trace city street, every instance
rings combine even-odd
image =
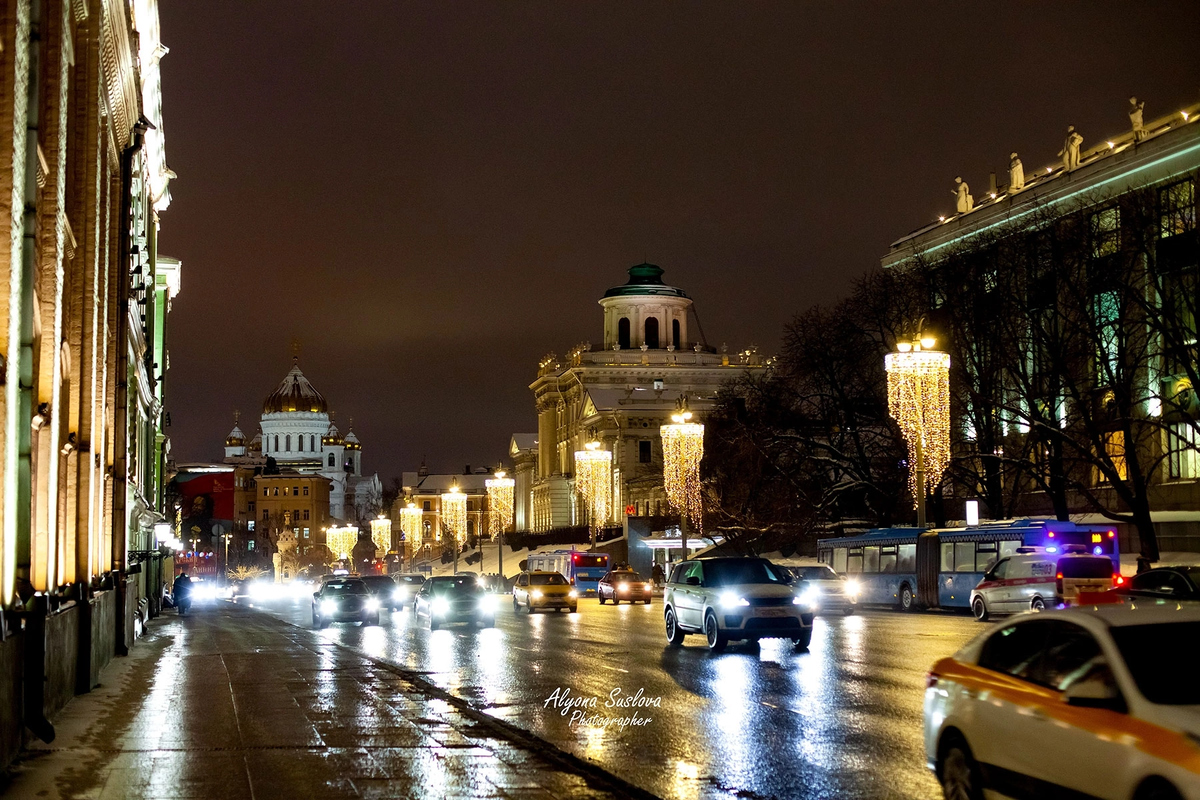
[[[667,649],[663,634],[660,600],[649,606],[600,606],[594,599],[580,602],[578,615],[562,612],[516,613],[504,602],[494,630],[461,625],[431,632],[409,612],[396,612],[378,627],[343,623],[311,634],[407,670],[488,712],[661,797],[890,797],[933,798],[941,791],[924,766],[921,738],[921,711],[924,672],[937,658],[952,653],[984,627],[965,616],[868,611],[850,616],[818,617],[809,653],[795,653],[787,642],[767,640],[758,647],[736,644],[720,655],[709,655],[700,636],[689,637],[682,650]],[[263,602],[240,600],[299,626],[311,627],[308,597]],[[603,718],[649,718],[645,723],[620,727],[571,723],[574,711]],[[629,708],[605,707],[613,690],[657,701],[656,705]],[[554,702],[569,690],[568,698],[596,698],[596,709],[581,709]]]

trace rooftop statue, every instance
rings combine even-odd
[[[1135,142],[1141,142],[1145,137],[1145,131],[1143,125],[1143,116],[1144,102],[1139,102],[1136,97],[1129,97],[1130,107],[1128,113],[1130,120]]]
[[[1063,148],[1056,154],[1062,158],[1065,170],[1070,171],[1075,169],[1079,166],[1080,156],[1080,148],[1083,142],[1083,138],[1075,129],[1073,125],[1069,125]]]
[[[1008,191],[1013,193],[1024,188],[1025,182],[1023,165],[1016,152],[1010,154],[1009,180]]]
[[[972,211],[974,206],[973,197],[969,192],[969,186],[963,181],[961,177],[955,177],[956,189],[951,192],[955,194],[957,199],[957,212],[960,214]]]

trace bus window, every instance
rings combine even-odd
[[[1013,540],[1003,541],[999,543],[999,549],[1000,557],[1002,558],[1011,556],[1015,554],[1017,547],[1021,545],[1021,542]]]
[[[841,574],[847,572],[847,548],[842,547],[833,549],[833,561],[832,566],[835,572]]]
[[[941,542],[940,572],[950,572],[954,571],[954,543]]]
[[[997,562],[998,558],[995,542],[980,542],[976,544],[976,554],[975,558],[976,564],[975,572],[986,572],[991,566]]]
[[[863,562],[862,571],[865,573],[878,573],[880,562],[880,548],[876,546],[863,547]]]
[[[903,544],[898,546],[898,552],[897,571],[901,573],[914,573],[916,570],[916,544]]]
[[[955,554],[955,571],[960,572],[975,572],[975,542],[960,542],[954,544]]]
[[[880,561],[880,567],[879,571],[882,573],[895,573],[897,561],[896,546],[886,546],[881,548]]]
[[[849,552],[847,562],[847,574],[860,574],[863,570],[862,548],[855,548]]]

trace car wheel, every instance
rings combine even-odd
[[[793,648],[797,651],[807,651],[811,642],[812,631],[811,627],[800,636],[792,638]]]
[[[982,597],[977,596],[972,603],[972,613],[977,621],[984,622],[988,620],[989,614],[984,601]]]
[[[1045,608],[1045,602],[1040,596],[1036,596],[1031,600],[1030,607],[1031,611],[1043,611]]]
[[[900,610],[907,612],[912,611],[915,606],[913,593],[908,584],[903,584],[900,590],[899,603]]]
[[[965,742],[957,741],[948,746],[943,755],[941,766],[941,778],[944,796],[948,800],[982,800],[983,797],[979,769]]]
[[[532,615],[534,610],[532,604],[532,600],[527,600],[526,606],[526,610],[527,614]]]
[[[845,616],[849,616],[854,614],[855,610],[854,606],[846,606],[843,611]]]
[[[651,599],[648,598],[644,600],[644,604],[647,605],[651,605]]]
[[[439,626],[439,622],[432,617],[431,615],[428,622],[430,631],[434,631],[438,630]]]
[[[379,626],[381,621],[381,617],[380,612],[376,612],[373,616],[368,619],[367,624],[370,625]]]
[[[619,601],[620,602],[618,598],[614,596],[612,599],[612,602],[614,606],[619,605]]]
[[[724,650],[728,640],[724,633],[719,628],[715,615],[710,612],[706,615],[704,629],[708,647],[711,652],[720,652]]]
[[[606,600],[602,593],[598,592],[597,596],[600,605],[604,605],[606,602]]]
[[[493,615],[488,617],[481,618],[479,622],[482,627],[495,627],[495,619]]]
[[[678,647],[683,643],[685,636],[684,632],[678,626],[674,610],[668,606],[665,612],[665,626],[667,639],[669,646]]]
[[[317,615],[313,615],[312,623],[313,629],[320,629],[324,627],[324,623],[322,619]]]
[[[514,612],[519,610],[519,604],[517,599],[515,595],[514,595],[512,600]]]
[[[1134,796],[1134,800],[1182,800],[1182,795],[1165,779],[1155,777],[1148,779],[1139,787]]]

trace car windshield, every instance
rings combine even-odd
[[[786,584],[787,580],[778,568],[763,559],[739,559],[735,560],[703,561],[704,586],[725,586],[749,584]]]
[[[425,582],[425,578],[423,576],[409,575],[404,576],[400,576],[396,579],[399,583],[412,586],[414,585],[419,586]]]
[[[322,593],[330,595],[337,595],[360,594],[367,593],[367,587],[361,580],[354,580],[352,581],[333,581],[326,583]]]
[[[810,566],[793,568],[793,572],[795,572],[800,579],[807,580],[838,580],[837,574],[828,566]]]
[[[360,579],[368,588],[377,590],[395,588],[395,583],[389,576],[365,576]]]
[[[609,578],[611,582],[640,582],[644,579],[637,572],[624,570],[611,572]]]
[[[568,585],[565,577],[557,573],[552,574],[534,574],[530,575],[530,585],[542,586],[549,585],[557,586],[564,585]]]
[[[1150,702],[1169,705],[1200,705],[1200,682],[1196,678],[1200,663],[1200,622],[1171,622],[1171,623],[1112,627],[1111,633],[1140,691]]]
[[[1200,567],[1189,567],[1178,570],[1184,573],[1191,581],[1193,585],[1200,587]]]
[[[474,576],[453,576],[455,577],[437,578],[433,579],[430,588],[433,593],[440,594],[466,594],[483,592],[482,588]]]
[[[1058,569],[1064,578],[1111,578],[1113,571],[1113,564],[1110,559],[1099,557],[1069,557],[1058,560]]]

